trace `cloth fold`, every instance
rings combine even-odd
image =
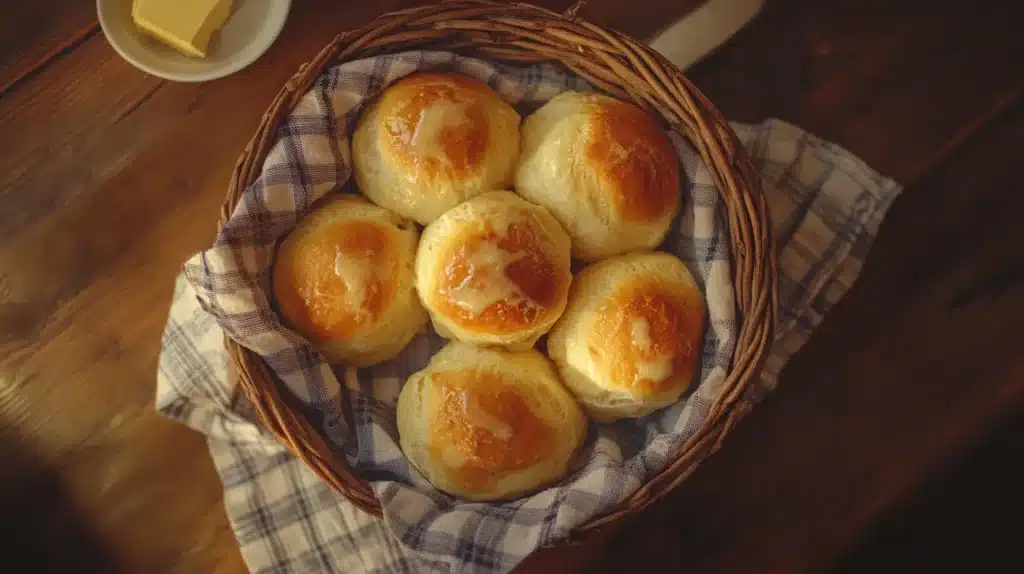
[[[591,461],[600,459],[600,448],[619,449],[594,468],[582,468],[572,480],[590,482],[576,488],[557,488],[509,505],[462,505],[432,493],[413,472],[372,483],[385,508],[386,521],[370,517],[351,506],[258,426],[247,404],[228,379],[222,333],[254,342],[263,356],[276,357],[290,389],[315,409],[329,408],[340,389],[329,368],[288,369],[289,352],[305,343],[282,331],[269,334],[252,326],[274,321],[258,284],[240,280],[247,270],[218,268],[219,278],[208,272],[229,259],[242,266],[252,262],[257,283],[275,239],[288,230],[314,199],[348,176],[345,147],[308,145],[310,137],[337,140],[358,113],[359,103],[394,79],[417,69],[448,68],[478,76],[516,104],[534,105],[565,89],[587,89],[579,80],[546,67],[506,68],[438,53],[411,53],[346,64],[329,71],[283,126],[277,161],[272,150],[262,178],[246,196],[214,247],[232,254],[219,260],[211,251],[192,259],[177,284],[160,357],[157,404],[159,411],[207,435],[213,458],[225,488],[225,505],[247,564],[253,572],[329,572],[508,571],[538,545],[552,541],[588,517],[608,509],[660,467],[702,419],[701,413],[714,397],[714,373],[728,367],[716,358],[730,355],[731,315],[712,311],[700,387],[673,411],[637,424],[610,425],[591,441]],[[854,281],[883,215],[901,188],[840,148],[781,121],[770,120],[758,125],[734,125],[764,178],[779,250],[781,316],[776,340],[756,389],[758,398],[774,389],[780,368]],[[702,222],[698,214],[694,227],[678,229],[666,245],[696,271],[711,307],[732,296],[715,285],[715,275],[728,274],[728,263],[713,246],[720,231],[709,232],[704,252],[694,247]],[[695,153],[679,140],[675,141],[687,174],[690,205],[711,205],[703,223],[715,228],[716,196]],[[387,450],[387,421],[367,423],[373,445],[385,444],[367,453],[360,443],[349,460],[364,468],[401,454]],[[386,372],[367,376],[368,396],[380,398],[397,394],[397,379]],[[438,341],[427,338],[415,352],[428,356]],[[331,433],[330,425],[324,434],[340,443],[353,438]],[[221,297],[228,290],[241,300]],[[271,193],[275,185],[289,193]],[[278,167],[292,161],[293,170]],[[335,418],[335,430],[346,427]]]

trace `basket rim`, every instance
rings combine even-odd
[[[720,446],[723,439],[752,404],[754,384],[772,339],[778,310],[775,245],[760,176],[734,132],[713,104],[669,61],[642,42],[578,18],[579,2],[565,14],[529,4],[497,2],[493,0],[451,0],[437,4],[418,6],[384,14],[361,27],[338,35],[286,82],[266,111],[256,132],[237,161],[220,214],[219,228],[227,221],[246,188],[260,175],[263,161],[276,140],[277,128],[326,67],[341,62],[416,49],[438,49],[496,61],[553,62],[591,82],[597,89],[632,102],[656,114],[694,145],[711,171],[727,212],[737,322],[740,326],[729,373],[702,426],[676,451],[674,460],[614,510],[577,526],[560,544],[578,543],[611,523],[634,516],[670,492],[695,470],[698,464]],[[225,344],[233,374],[261,421],[295,455],[358,508],[379,517],[383,511],[368,483],[355,475],[300,413],[295,399],[284,390],[259,356],[225,335]]]

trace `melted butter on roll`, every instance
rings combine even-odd
[[[490,190],[510,186],[519,150],[519,114],[484,83],[462,75],[447,73],[417,73],[402,79],[386,89],[360,120],[353,136],[353,160],[355,177],[361,190],[374,202],[405,217],[427,224],[465,200]]]
[[[508,270],[510,266],[524,259],[528,254],[522,250],[516,252],[508,251],[497,245],[495,241],[484,240],[475,243],[470,254],[460,254],[453,257],[445,271],[445,279],[442,291],[460,308],[467,311],[467,316],[479,315],[494,305],[521,302],[531,305],[532,301],[509,275]]]
[[[418,294],[431,315],[436,330],[443,336],[477,344],[506,345],[515,348],[528,348],[549,329],[564,309],[571,280],[569,239],[558,223],[542,208],[525,201],[510,192],[489,192],[454,208],[426,228],[416,258],[416,281]]]
[[[527,118],[522,125],[522,152],[515,176],[515,190],[528,200],[546,207],[563,226],[572,239],[574,256],[588,262],[631,251],[655,248],[664,239],[680,206],[681,198],[679,161],[672,143],[652,117],[636,106],[601,94],[566,92],[555,97]]]
[[[426,315],[414,293],[412,267],[418,237],[413,225],[395,215],[356,196],[339,196],[330,200],[304,218],[279,246],[273,270],[274,297],[285,322],[316,345],[331,362],[344,362],[356,366],[366,366],[394,358],[425,323]]]
[[[518,496],[556,481],[564,475],[571,459],[586,434],[586,419],[576,402],[560,383],[550,362],[537,351],[514,352],[450,343],[435,356],[425,370],[411,375],[400,393],[397,411],[401,447],[410,461],[437,489],[477,501]]]
[[[351,249],[337,248],[334,263],[334,272],[337,277],[341,278],[345,285],[345,303],[348,308],[358,312],[362,311],[370,292],[383,282],[377,276],[372,259],[374,254],[372,251],[357,251],[353,253]]]
[[[430,384],[437,386],[439,395],[432,414],[434,433],[427,447],[429,452],[440,464],[444,473],[461,486],[468,489],[487,488],[496,476],[529,468],[552,454],[556,447],[553,441],[557,433],[556,429],[534,413],[527,401],[514,387],[514,380],[484,371],[463,370],[432,374]]]
[[[593,418],[600,420],[642,416],[674,403],[689,387],[696,374],[703,333],[704,309],[702,296],[686,266],[672,254],[656,252],[618,256],[587,267],[576,277],[566,311],[548,337],[548,351],[564,380]]]

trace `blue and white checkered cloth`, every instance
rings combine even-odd
[[[482,79],[525,114],[564,89],[589,90],[581,80],[548,66],[507,67],[437,52],[414,52],[342,64],[327,71],[283,123],[258,180],[249,187],[212,247],[189,260],[176,288],[160,359],[157,405],[160,411],[208,435],[211,452],[225,487],[225,505],[249,569],[258,573],[329,572],[506,572],[538,546],[553,542],[587,519],[607,512],[665,466],[672,452],[700,427],[726,373],[736,336],[726,234],[718,196],[698,155],[680,137],[673,138],[685,172],[683,212],[664,246],[688,264],[705,294],[709,317],[699,386],[677,405],[640,420],[592,426],[580,464],[561,485],[519,500],[494,504],[464,503],[436,491],[406,462],[398,447],[393,408],[402,380],[425,364],[443,341],[427,328],[395,361],[360,371],[357,378],[332,370],[307,341],[280,325],[267,296],[275,242],[295,225],[317,198],[335,191],[350,176],[348,138],[363,103],[395,80],[419,69],[449,69]],[[777,120],[754,126],[734,126],[763,174],[779,245],[781,317],[775,345],[758,384],[758,397],[773,389],[779,369],[855,279],[881,219],[900,188],[841,149]],[[260,354],[336,448],[370,483],[385,509],[381,520],[355,509],[261,429],[228,375],[223,332]]]

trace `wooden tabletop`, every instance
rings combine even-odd
[[[1024,43],[1019,39],[1024,3],[964,0],[779,0],[728,45],[689,74],[730,119],[753,121],[778,116],[839,143],[908,187],[889,214],[859,283],[785,369],[779,390],[742,422],[728,441],[669,500],[601,544],[541,553],[524,564],[523,571],[619,572],[643,562],[658,572],[808,572],[829,565],[884,515],[1003,420],[1024,412],[1024,168]],[[336,33],[411,1],[297,0],[281,38],[255,65],[230,77],[198,85],[169,83],[141,73],[119,58],[99,32],[92,1],[34,0],[5,8],[0,23],[0,542],[5,562],[29,555],[35,566],[23,571],[245,572],[221,504],[221,490],[202,437],[154,414],[155,362],[174,278],[184,258],[210,243],[232,165],[279,86]],[[678,1],[593,0],[582,15],[645,38],[676,16]]]

